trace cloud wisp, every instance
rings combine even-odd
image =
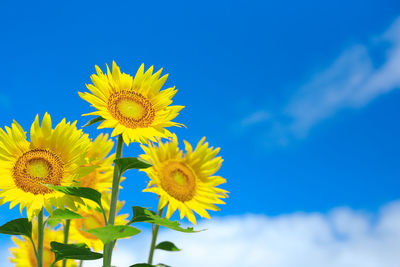
[[[381,208],[377,214],[373,215],[348,208],[337,208],[326,214],[316,213],[297,213],[272,217],[261,215],[249,215],[215,218],[211,221],[203,222],[196,228],[209,230],[194,234],[186,234],[162,230],[159,237],[159,241],[170,240],[183,249],[181,252],[172,252],[156,251],[155,263],[163,263],[176,267],[196,267],[200,266],[219,267],[251,267],[255,266],[276,267],[297,267],[301,266],[314,267],[383,267],[398,267],[400,260],[400,202],[393,202]],[[115,254],[115,265],[119,267],[126,267],[134,263],[146,261],[149,242],[149,232],[132,239],[121,241],[118,249]],[[88,262],[85,266],[100,266],[95,262]]]
[[[267,111],[258,111],[243,119],[241,124],[243,128],[258,123],[270,123],[273,135],[284,135],[285,138],[306,136],[312,127],[324,120],[347,108],[362,108],[377,97],[400,87],[400,17],[385,32],[376,38],[370,45],[354,45],[343,52],[331,65],[317,73],[307,82],[299,88],[281,110],[270,116],[265,116],[260,119],[256,114]],[[384,62],[377,65],[374,55],[375,51],[379,54],[383,53]],[[250,120],[255,116],[259,120]],[[277,134],[276,125],[278,125],[279,130]],[[253,123],[244,123],[249,120]]]
[[[385,56],[385,61],[376,68],[373,63],[373,56],[369,53],[375,47],[359,45],[350,48],[341,55],[332,65],[322,72],[315,75],[308,83],[301,87],[295,96],[285,109],[285,113],[294,120],[290,126],[294,132],[301,134],[306,134],[312,126],[345,108],[359,108],[364,106],[377,97],[400,87],[400,17],[392,25],[384,34],[377,39],[377,44],[384,43],[388,44]]]

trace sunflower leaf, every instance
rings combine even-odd
[[[68,209],[57,209],[53,211],[49,219],[49,220],[70,219],[80,219],[84,217]]]
[[[51,189],[61,192],[65,194],[79,197],[91,200],[95,202],[101,207],[101,193],[94,189],[86,187],[79,187],[63,186],[59,186],[51,185],[47,184],[46,186]]]
[[[157,215],[152,211],[144,208],[142,207],[134,206],[132,207],[133,211],[133,216],[129,223],[130,224],[136,223],[138,222],[142,222],[154,224],[166,227],[170,229],[182,232],[189,233],[193,233],[198,232],[200,231],[194,231],[192,227],[184,228],[180,226],[179,222],[175,221],[170,221],[169,219],[163,218]]]
[[[88,260],[94,260],[99,259],[103,257],[103,254],[94,252],[90,250],[90,249],[87,245],[82,243],[80,244],[66,244],[55,242],[54,241],[50,243],[51,249],[51,250],[55,255],[55,259],[54,263],[61,260],[65,259]]]
[[[97,117],[92,119],[86,123],[83,127],[87,127],[99,122],[104,121],[102,120],[106,120],[102,117],[100,116]]]
[[[51,228],[55,228],[57,225],[62,223],[62,219],[53,219],[49,218],[47,221],[48,226],[53,227]]]
[[[17,235],[23,235],[29,237],[27,238],[32,238],[32,222],[31,222],[26,218],[18,218],[20,219],[15,219],[8,222],[1,226],[0,227],[0,234]]]
[[[155,248],[158,249],[168,251],[181,251],[181,249],[177,248],[174,243],[173,243],[169,241],[165,241],[163,242],[162,242],[158,244],[157,244]]]
[[[130,157],[124,157],[126,158],[121,158],[114,160],[114,162],[119,171],[120,175],[121,175],[126,171],[132,169],[143,169],[148,168],[152,166],[152,164],[140,158]]]
[[[142,232],[138,229],[134,227],[126,225],[108,225],[104,227],[91,229],[87,230],[87,232],[94,235],[98,238],[105,244],[109,243],[117,239],[124,238],[136,235]]]

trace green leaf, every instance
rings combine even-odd
[[[68,209],[57,209],[55,210],[54,210],[49,219],[49,220],[53,220],[62,219],[60,220],[67,219],[81,219],[84,217]]]
[[[114,160],[114,162],[120,173],[121,176],[125,171],[132,169],[143,169],[151,167],[153,165],[148,162],[140,158],[130,157],[124,157],[126,158],[121,158]]]
[[[50,243],[51,247],[51,251],[55,253],[55,262],[65,259],[86,260],[94,260],[99,259],[103,257],[103,254],[94,252],[90,250],[90,248],[85,244],[66,244],[55,242],[54,241]]]
[[[91,200],[95,202],[101,207],[101,193],[94,189],[86,187],[78,187],[58,186],[46,184],[48,185],[45,185],[49,188],[63,193],[69,195],[80,197]]]
[[[181,249],[177,248],[174,243],[167,241],[165,241],[160,243],[154,248],[168,251],[181,251]]]
[[[87,230],[87,232],[94,235],[98,238],[105,244],[109,243],[117,239],[124,238],[136,235],[141,232],[140,230],[134,227],[126,225],[119,225],[111,226],[113,225],[108,225],[104,227]]]
[[[92,119],[86,123],[83,127],[87,127],[99,122],[104,121],[102,120],[106,120],[102,117],[100,116],[97,117]]]
[[[15,219],[8,222],[1,226],[0,227],[0,234],[17,235],[22,235],[26,236],[31,239],[32,235],[32,222],[31,222],[26,218],[18,218],[20,219]]]
[[[49,218],[47,221],[47,223],[50,227],[55,228],[58,224],[62,223],[62,220],[60,219],[53,219]]]
[[[178,231],[188,233],[192,233],[197,232],[199,231],[194,231],[192,227],[186,228],[187,229],[180,227],[180,224],[176,221],[171,221],[165,218],[162,218],[154,213],[154,212],[144,208],[143,207],[133,206],[133,216],[130,222],[128,223],[130,224],[138,222],[143,222],[150,223],[166,227],[170,229]]]

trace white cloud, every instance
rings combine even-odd
[[[284,105],[280,111],[276,112],[269,117],[270,131],[269,136],[284,135],[284,139],[293,136],[301,137],[306,135],[314,125],[334,115],[339,111],[348,108],[361,108],[377,97],[400,87],[400,17],[385,32],[377,37],[369,44],[353,46],[344,51],[331,65],[315,74],[311,79],[299,88],[289,101]],[[384,60],[382,64],[376,64],[373,53],[383,54]],[[252,123],[266,123],[265,119],[253,120]],[[263,111],[258,111],[247,118],[257,117]],[[252,124],[242,123],[242,127],[246,127]]]
[[[271,115],[267,112],[262,110],[260,111],[258,111],[251,114],[247,117],[245,118],[241,121],[241,125],[242,127],[246,127],[263,122],[264,122],[269,119],[270,119]]]
[[[318,74],[309,82],[300,89],[286,108],[285,112],[292,120],[291,126],[295,132],[304,133],[308,131],[313,125],[333,114],[344,107],[354,107],[359,106],[359,99],[365,88],[366,81],[373,75],[373,69],[371,61],[368,55],[367,48],[363,46],[355,46],[342,54],[329,68]]]
[[[301,87],[295,96],[285,109],[285,113],[293,119],[292,128],[296,133],[305,134],[314,125],[320,121],[333,115],[337,112],[345,108],[358,108],[364,106],[380,95],[396,89],[400,87],[400,18],[398,18],[387,31],[375,40],[374,44],[368,46],[364,45],[357,45],[350,48],[342,53],[331,66],[317,74],[307,83]],[[384,63],[378,66],[374,66],[371,52],[378,46],[383,43],[387,45],[385,52],[385,59]]]
[[[176,267],[195,267],[199,266],[220,267],[250,267],[254,266],[277,267],[374,267],[398,267],[400,260],[400,202],[395,202],[385,206],[375,215],[353,210],[349,208],[337,208],[326,214],[316,213],[297,213],[272,217],[261,215],[249,215],[214,218],[210,221],[204,221],[196,227],[209,230],[194,234],[186,234],[165,230],[161,231],[159,241],[170,240],[183,250],[179,252],[169,252],[157,251],[155,257],[155,263],[161,262]],[[148,233],[129,240],[122,240],[114,257],[116,267],[126,267],[133,263],[144,262],[148,256],[149,238]],[[84,266],[98,267],[100,263],[93,262]]]

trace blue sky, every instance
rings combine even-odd
[[[400,167],[398,163],[400,147],[398,116],[400,112],[400,38],[400,3],[396,1],[361,1],[294,1],[269,3],[265,1],[140,2],[126,1],[117,3],[72,1],[67,3],[2,1],[0,5],[1,58],[0,73],[0,126],[10,125],[14,118],[27,130],[37,113],[49,112],[56,122],[65,117],[69,120],[78,120],[81,126],[87,121],[80,115],[91,110],[88,104],[79,98],[77,91],[84,91],[96,64],[103,68],[115,60],[124,72],[134,74],[142,62],[170,74],[167,85],[176,85],[179,91],[174,99],[176,104],[187,106],[176,120],[187,125],[187,129],[174,129],[179,138],[195,143],[204,135],[212,145],[221,147],[221,154],[225,161],[219,173],[229,181],[224,187],[231,192],[227,203],[217,215],[224,216],[251,213],[275,216],[299,211],[324,213],[340,205],[373,213],[387,203],[400,199]],[[156,206],[153,194],[139,192],[145,186],[146,176],[131,171],[120,195],[130,205]],[[17,217],[17,210],[8,213],[8,207],[2,206],[2,221]],[[131,145],[125,155],[137,155],[139,148]],[[87,130],[93,137],[99,132],[92,128]]]

